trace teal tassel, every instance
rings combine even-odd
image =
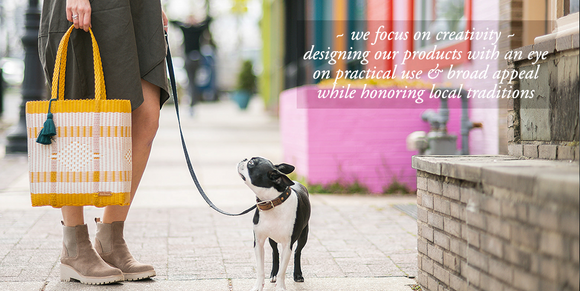
[[[47,120],[44,123],[42,130],[40,131],[38,136],[36,142],[47,145],[52,143],[52,136],[56,136],[56,128],[53,119],[53,115],[50,111],[52,101],[56,100],[55,99],[51,99],[49,103],[49,107],[47,116]]]
[[[37,142],[43,144],[51,144],[52,140],[52,136],[56,136],[56,128],[53,119],[53,114],[49,112],[47,115],[47,119],[44,123],[43,128],[40,132],[36,141]]]

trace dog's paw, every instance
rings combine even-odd
[[[296,282],[304,282],[304,278],[301,276],[297,277],[296,275],[294,278],[295,283]]]
[[[276,283],[276,291],[286,291],[286,286],[284,280],[281,278],[279,282]]]
[[[250,291],[263,291],[264,285],[264,283],[261,284],[261,285],[257,283]]]
[[[276,283],[277,277],[278,276],[272,276],[270,280],[271,283]]]

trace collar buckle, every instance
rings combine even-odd
[[[261,201],[256,204],[261,207],[265,207],[274,208],[275,206],[272,200],[268,200],[264,201]]]
[[[256,206],[261,210],[269,210],[281,204],[287,199],[291,192],[290,188],[288,187],[281,195],[276,198],[272,200],[260,201],[258,198],[257,201]]]

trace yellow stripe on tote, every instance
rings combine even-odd
[[[56,137],[92,137],[93,135],[92,126],[78,126],[62,127],[60,126],[56,128],[57,133]],[[131,126],[101,126],[100,131],[101,137],[131,137]],[[28,128],[29,138],[36,138],[42,127],[32,127]]]
[[[91,176],[90,172],[30,172],[29,175],[30,183],[64,182],[68,183],[87,182],[98,182],[102,177],[102,182],[126,182],[131,180],[130,171],[103,171],[99,172],[94,172]],[[94,179],[89,179],[92,177]]]
[[[68,113],[75,112],[73,113],[92,112],[114,112],[131,113],[131,106],[129,100],[101,100],[97,111],[97,105],[93,99],[88,99],[84,100],[63,100],[53,101],[51,107],[51,113]],[[49,101],[31,101],[26,103],[26,114],[42,113],[46,114],[48,113]]]
[[[130,127],[126,126],[104,126],[102,127],[101,128],[101,136],[104,137],[130,137],[129,132],[130,134]]]
[[[37,137],[39,133],[42,128],[34,127],[29,127],[28,129],[27,127],[28,133],[28,137],[32,138],[36,138]]]
[[[130,205],[130,192],[122,192],[120,193],[107,193],[107,196],[100,196],[99,193],[89,193],[67,194],[41,193],[31,193],[32,206],[51,206],[59,208],[63,206],[78,206],[93,205],[97,207],[102,207],[108,205]]]

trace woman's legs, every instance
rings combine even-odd
[[[139,263],[130,253],[123,236],[124,226],[124,222],[127,216],[130,206],[128,206],[107,206],[105,209],[102,222],[97,219],[97,230],[95,242],[95,248],[103,260],[109,264],[121,270],[124,276],[124,279],[129,281],[145,279],[157,275],[153,266]],[[142,85],[144,101],[132,114],[132,168],[131,201],[132,201],[140,182],[146,166],[150,153],[152,144],[158,128],[160,109],[160,88],[146,81],[142,80]]]
[[[123,235],[124,222],[127,216],[130,206],[107,206],[104,211],[103,222],[97,221],[97,233],[94,248],[90,242],[86,225],[84,224],[83,207],[71,206],[64,206],[62,210],[64,226],[63,252],[61,258],[61,279],[67,281],[75,279],[87,284],[103,284],[125,280],[138,280],[155,276],[155,270],[152,266],[139,263],[131,255],[124,240]],[[132,201],[143,174],[150,154],[152,143],[158,128],[160,101],[160,88],[146,81],[141,80],[144,99],[144,103],[132,112],[132,173],[131,196]]]
[[[82,206],[62,206],[61,210],[63,217],[64,226],[73,227],[79,225],[84,225],[83,208]]]
[[[131,196],[132,201],[138,187],[146,166],[150,153],[152,144],[158,128],[159,123],[160,105],[160,88],[142,79],[141,81],[142,85],[144,101],[138,108],[133,111],[132,116],[132,173]],[[103,217],[103,223],[111,223],[115,221],[125,221],[129,210],[130,206],[106,206]]]

